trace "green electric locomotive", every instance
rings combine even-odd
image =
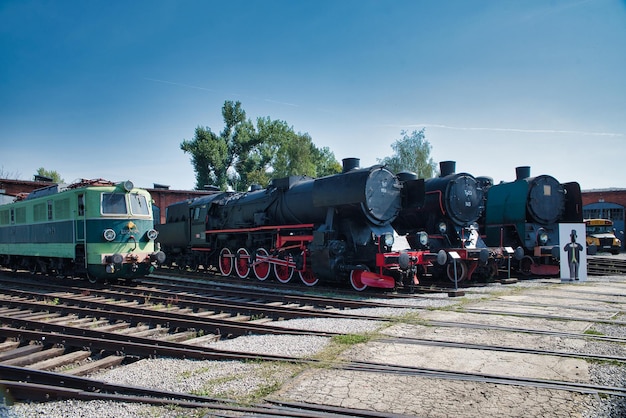
[[[146,190],[134,187],[132,182],[128,181],[117,184],[99,179],[82,181],[69,185],[57,184],[33,191],[24,198],[0,207],[0,265],[14,270],[25,269],[46,274],[55,274],[59,276],[85,277],[92,283],[106,279],[130,279],[144,276],[150,273],[158,263],[165,261],[165,256],[154,242],[158,234],[153,227],[152,199]]]

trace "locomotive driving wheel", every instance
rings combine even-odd
[[[267,260],[269,254],[267,250],[263,248],[258,248],[256,251],[256,258],[253,264],[253,270],[255,275],[258,280],[262,281],[266,280],[269,276],[271,270],[269,261],[259,261],[259,258]]]
[[[280,261],[284,261],[284,263],[275,263],[273,266],[275,278],[281,283],[288,283],[293,276],[294,271],[293,267],[288,266],[292,261],[292,257],[288,256],[286,259]]]
[[[233,268],[234,260],[233,256],[231,252],[228,248],[224,248],[220,251],[219,260],[219,265],[220,273],[224,276],[229,276],[232,272]]]
[[[368,286],[362,282],[361,278],[363,273],[366,270],[352,270],[350,274],[350,282],[352,286],[355,290],[360,292],[361,291],[365,290]]]
[[[302,271],[298,271],[301,281],[307,286],[313,286],[317,284],[319,280],[315,275],[311,268],[312,267],[304,267],[306,268]]]
[[[237,274],[240,278],[244,279],[248,277],[250,272],[250,255],[247,249],[242,247],[242,248],[238,249],[235,260],[235,269]]]
[[[101,281],[98,278],[87,272],[85,274],[87,279],[89,282],[90,283],[95,285],[96,284]]]
[[[467,271],[468,269],[466,263],[463,261],[456,261],[456,271],[457,277],[456,281],[459,282],[463,280],[467,277]],[[455,271],[454,264],[448,264],[446,271],[448,277],[450,281],[455,282]]]

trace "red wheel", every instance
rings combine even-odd
[[[352,286],[355,290],[360,292],[361,291],[365,290],[368,286],[361,281],[361,277],[364,271],[365,270],[352,270],[350,274],[350,282]]]
[[[465,262],[461,261],[457,261],[456,266],[457,282],[464,280],[467,276],[467,266]],[[448,264],[447,269],[447,275],[449,279],[453,282],[455,281],[455,275],[454,264]]]
[[[229,276],[232,272],[233,268],[234,260],[233,256],[231,252],[228,248],[224,248],[220,251],[219,260],[219,265],[220,273],[224,276]]]
[[[293,278],[294,269],[288,264],[292,264],[292,259],[290,255],[287,259],[281,260],[277,263],[274,264],[274,274],[277,280],[281,283],[287,283]]]
[[[307,286],[313,286],[317,284],[319,280],[317,279],[311,269],[307,267],[304,271],[299,271],[299,275],[302,282]]]
[[[256,259],[253,265],[253,270],[255,275],[258,280],[262,281],[266,280],[269,275],[271,270],[269,261],[267,261],[269,255],[268,251],[263,248],[258,248],[256,251]]]
[[[237,252],[237,256],[235,260],[235,269],[238,276],[243,279],[248,277],[250,272],[250,268],[249,264],[250,260],[250,256],[248,250],[244,248],[240,248]]]

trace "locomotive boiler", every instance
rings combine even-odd
[[[440,165],[440,176],[425,180],[425,200],[417,201],[404,207],[397,218],[391,223],[400,235],[406,235],[409,245],[414,249],[422,249],[429,248],[432,253],[439,253],[438,261],[440,265],[433,268],[436,276],[445,275],[452,281],[457,280],[471,279],[473,274],[477,272],[484,276],[490,277],[497,273],[496,257],[500,257],[503,253],[497,249],[489,249],[481,237],[477,222],[484,213],[484,180],[467,173],[455,173],[456,163],[452,161],[442,161]],[[402,181],[406,183],[418,178],[415,174],[406,172],[399,175]],[[459,257],[459,261],[455,263],[449,262],[453,253]]]
[[[295,176],[273,180],[267,188],[252,188],[248,193],[220,192],[188,202],[179,202],[167,208],[166,224],[158,225],[160,242],[164,250],[179,267],[216,266],[223,276],[235,275],[241,278],[253,276],[264,281],[272,274],[280,282],[286,283],[296,274],[306,286],[313,286],[320,281],[337,284],[350,282],[353,288],[360,291],[368,287],[389,288],[405,285],[411,286],[416,282],[417,264],[424,263],[422,251],[392,252],[394,233],[391,223],[397,216],[402,206],[401,183],[395,175],[382,166],[359,168],[359,159],[343,159],[343,173],[320,178]]]
[[[515,258],[520,261],[518,268],[524,275],[559,275],[559,223],[583,223],[581,189],[577,182],[559,183],[557,179],[549,175],[530,176],[530,166],[516,167],[516,181],[504,182],[488,188],[484,224],[487,244],[509,247],[515,249]]]

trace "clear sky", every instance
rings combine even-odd
[[[493,177],[496,182],[514,180],[516,166],[529,165],[532,175],[552,174],[561,182],[578,181],[583,189],[626,187],[626,1],[622,0],[427,0],[228,0],[128,0],[0,0],[0,169],[21,179],[29,180],[40,166],[60,173],[67,183],[79,178],[131,179],[137,186],[150,187],[157,182],[178,189],[192,189],[196,180],[189,156],[180,150],[181,141],[193,138],[195,128],[201,124],[219,133],[223,127],[221,108],[226,100],[240,101],[249,118],[266,117],[287,122],[296,132],[309,133],[317,147],[329,147],[337,158],[359,157],[364,168],[393,153],[391,145],[403,131],[425,129],[434,161],[457,160],[457,171]]]

